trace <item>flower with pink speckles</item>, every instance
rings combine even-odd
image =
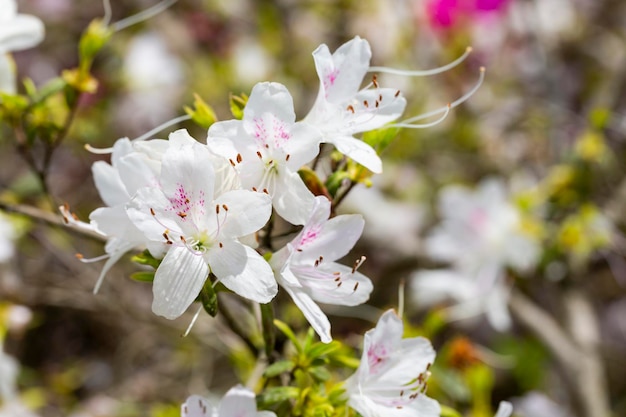
[[[198,295],[210,273],[231,290],[243,297],[266,304],[276,295],[277,286],[271,269],[265,260],[253,249],[241,243],[238,239],[255,232],[264,226],[271,214],[271,201],[267,195],[244,190],[234,190],[215,193],[222,185],[217,183],[211,154],[206,146],[194,141],[169,150],[162,156],[159,185],[139,189],[127,207],[128,216],[133,223],[150,241],[163,244],[169,248],[155,274],[153,285],[153,312],[169,319],[174,319],[182,314]]]
[[[274,254],[270,260],[277,281],[287,291],[323,342],[327,343],[331,341],[330,322],[316,302],[338,305],[353,306],[366,302],[373,288],[370,279],[357,271],[364,258],[359,259],[352,268],[333,262],[344,256],[350,251],[361,235],[365,223],[360,215],[340,215],[329,220],[330,210],[330,203],[326,197],[318,195],[315,199],[315,205],[310,217],[298,235],[286,246]]]
[[[319,153],[320,137],[316,130],[303,123],[295,123],[295,115],[292,98],[285,86],[277,83],[263,82],[254,86],[244,111],[243,120],[233,120],[215,123],[210,128],[208,132],[207,144],[212,151],[230,160],[240,174],[242,188],[268,194],[277,213],[292,224],[304,224],[308,217],[313,206],[314,198],[296,171],[311,160]]]
[[[358,370],[344,383],[348,398],[348,405],[357,411],[364,417],[405,417],[410,416],[435,417],[440,415],[440,407],[437,401],[425,395],[426,385],[429,374],[429,368],[435,358],[435,352],[429,340],[421,337],[403,339],[403,322],[393,310],[388,310],[380,318],[375,328],[365,333],[362,358]]]
[[[320,81],[320,89],[315,104],[303,121],[319,130],[325,142],[331,143],[342,153],[376,173],[382,172],[382,163],[374,148],[352,135],[380,128],[402,116],[407,101],[400,95],[398,89],[386,88],[379,88],[375,79],[365,88],[361,89],[361,84],[370,67],[371,50],[368,42],[358,36],[344,44],[331,54],[327,45],[322,44],[313,53],[315,64]]]

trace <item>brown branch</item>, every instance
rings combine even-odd
[[[0,201],[0,210],[23,215],[52,226],[65,228],[72,232],[101,242],[104,242],[108,239],[104,236],[95,232],[74,226],[65,222],[62,216],[48,211],[42,210],[33,206],[18,204],[12,204]]]
[[[542,341],[561,365],[565,372],[572,376],[573,382],[582,406],[584,417],[610,417],[609,402],[607,398],[606,380],[600,356],[597,349],[597,323],[590,305],[586,299],[580,294],[571,292],[566,295],[565,300],[569,323],[570,332],[563,328],[554,318],[519,291],[513,290],[509,304],[511,311],[516,318]],[[580,332],[586,326],[591,326],[591,331]]]

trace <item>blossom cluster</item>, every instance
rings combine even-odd
[[[353,135],[380,128],[397,119],[405,109],[406,101],[397,89],[380,88],[375,78],[362,89],[362,83],[370,67],[371,50],[367,40],[356,37],[331,54],[325,44],[312,53],[320,81],[319,95],[307,116],[297,122],[292,97],[284,84],[263,81],[253,87],[240,119],[216,122],[209,127],[205,144],[193,139],[185,129],[169,134],[169,140],[117,140],[111,151],[111,164],[99,160],[93,166],[94,181],[106,206],[92,211],[89,224],[75,220],[66,208],[61,208],[67,221],[105,236],[107,259],[96,288],[112,265],[130,250],[145,249],[160,262],[153,279],[153,312],[169,319],[177,318],[190,306],[205,286],[219,283],[240,296],[259,303],[268,303],[276,296],[279,284],[289,294],[324,342],[331,342],[330,323],[317,303],[353,306],[366,302],[373,288],[370,279],[357,271],[364,259],[357,259],[352,267],[334,262],[348,254],[362,233],[364,222],[360,215],[342,215],[331,218],[331,203],[326,196],[314,196],[298,173],[300,168],[318,156],[321,143],[331,143],[343,154],[374,172],[383,170],[380,158],[372,147]],[[302,226],[301,231],[280,250],[263,256],[255,249],[258,232],[265,227],[273,213],[295,226]]]

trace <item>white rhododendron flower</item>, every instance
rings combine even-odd
[[[267,193],[272,199],[272,203],[277,213],[292,224],[303,224],[308,218],[313,205],[314,197],[297,173],[298,169],[313,159],[319,152],[320,137],[315,130],[303,123],[295,123],[295,116],[292,98],[287,89],[282,84],[265,82],[254,86],[244,110],[243,120],[233,120],[215,123],[209,128],[207,144],[212,151],[230,160],[240,174],[242,188]]]
[[[237,385],[229,390],[224,396],[220,402],[218,407],[214,407],[205,399],[197,395],[193,395],[188,398],[185,403],[181,405],[181,417],[276,417],[276,414],[270,411],[257,411],[254,392],[240,385]]]
[[[364,142],[353,137],[355,134],[377,129],[401,116],[407,103],[397,89],[379,87],[375,79],[364,88],[360,88],[364,78],[370,67],[371,50],[368,42],[358,36],[339,47],[332,55],[325,44],[320,45],[313,53],[316,68],[320,81],[320,89],[315,103],[304,121],[318,129],[323,137],[323,142],[331,143],[342,153],[376,173],[382,172],[382,161],[373,148]]]
[[[44,26],[41,20],[34,16],[17,13],[17,4],[15,0],[0,0],[0,90],[10,94],[14,94],[16,89],[15,80],[15,71],[10,58],[6,55],[8,52],[21,50],[33,47],[42,41],[45,33]]]
[[[423,305],[437,303],[449,297],[460,303],[449,310],[452,319],[470,317],[484,312],[492,325],[499,330],[507,329],[511,324],[507,308],[509,288],[504,281],[506,267],[522,272],[531,268],[539,261],[540,247],[535,238],[523,230],[522,215],[509,199],[504,184],[497,180],[489,180],[481,183],[478,189],[474,191],[460,186],[449,186],[441,191],[438,208],[443,221],[425,240],[426,253],[433,259],[450,263],[451,269],[420,271],[414,274],[413,293],[418,303]]]
[[[435,352],[429,340],[421,337],[403,339],[403,323],[393,310],[388,310],[380,318],[375,328],[366,332],[364,340],[362,357],[358,370],[344,383],[348,398],[348,405],[357,411],[364,417],[407,417],[412,416],[435,417],[440,415],[440,407],[437,401],[426,396],[425,392],[430,366],[435,358]]]
[[[243,297],[266,304],[276,295],[277,287],[271,268],[257,252],[239,242],[238,238],[254,233],[265,225],[271,214],[271,201],[267,195],[245,190],[234,190],[215,195],[215,171],[211,163],[212,156],[205,145],[195,142],[169,150],[163,155],[158,187],[147,187],[139,189],[127,209],[128,215],[135,225],[150,241],[167,245],[169,248],[155,274],[153,285],[153,312],[172,320],[182,314],[198,295],[211,271],[227,287]]]
[[[358,259],[353,268],[333,262],[348,254],[361,235],[364,225],[364,219],[359,215],[342,215],[330,219],[330,202],[325,196],[317,196],[315,200],[315,205],[310,217],[298,235],[286,246],[274,254],[270,260],[277,281],[287,291],[323,342],[327,343],[331,341],[330,322],[316,302],[338,305],[353,306],[366,302],[373,288],[370,279],[357,271],[364,258]]]

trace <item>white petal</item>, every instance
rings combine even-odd
[[[496,415],[493,417],[510,417],[513,411],[513,408],[511,403],[505,401],[501,401],[498,408]]]
[[[401,339],[393,352],[392,357],[381,372],[376,378],[376,383],[383,386],[397,384],[401,381],[411,381],[418,375],[426,372],[428,366],[433,364],[436,355],[431,343],[428,339],[421,337],[415,337],[413,338]]]
[[[333,261],[341,258],[348,254],[361,236],[364,226],[364,221],[361,215],[355,214],[353,215],[340,215],[326,222],[319,228],[314,227],[310,228],[305,227],[305,233],[300,235],[294,240],[293,244],[296,248],[301,249],[301,253],[296,254],[295,257],[299,262],[313,262],[321,256],[326,261]]]
[[[504,284],[497,283],[486,297],[484,304],[485,312],[488,320],[495,330],[503,332],[511,328],[512,321],[508,309],[508,302],[510,289]]]
[[[304,224],[310,216],[315,203],[315,197],[306,186],[298,174],[284,171],[276,177],[276,186],[273,197],[273,205],[276,211],[282,218],[295,225],[300,225]]]
[[[370,47],[367,41],[358,37],[358,36],[339,47],[331,57],[327,46],[323,44],[318,47],[313,53],[316,68],[321,84],[321,93],[330,103],[338,103],[350,98],[358,91],[364,77],[368,70],[371,57],[371,52]]]
[[[34,16],[19,14],[12,19],[6,22],[2,22],[0,29],[0,52],[15,51],[30,48],[38,44],[43,40],[45,33],[44,25],[40,19]]]
[[[93,291],[95,295],[99,290],[103,282],[105,277],[108,272],[119,260],[127,252],[135,247],[134,243],[125,241],[115,238],[108,240],[105,251],[110,255],[109,259],[105,262],[96,282]]]
[[[103,161],[97,161],[92,166],[92,171],[94,182],[101,198],[107,206],[123,205],[129,201],[131,196],[128,193],[122,181],[118,171],[114,167]]]
[[[229,121],[217,122],[211,125],[208,131],[207,142],[207,146],[210,151],[225,158],[234,160],[235,162],[238,151],[238,147],[234,144],[241,142],[240,137],[248,137],[243,128],[243,122],[236,120],[227,120]]]
[[[240,385],[237,385],[228,391],[220,402],[218,415],[221,417],[256,417],[256,397],[253,391]]]
[[[384,366],[384,362],[400,343],[403,333],[403,325],[402,321],[393,310],[388,310],[380,318],[375,328],[370,330],[365,333],[363,347],[363,353],[360,367],[363,368],[363,374],[366,375],[380,372],[382,366]]]
[[[181,405],[181,417],[212,417],[214,408],[203,398],[197,395],[193,395],[188,397],[185,403]]]
[[[411,280],[411,296],[420,307],[436,304],[450,298],[460,301],[475,298],[477,295],[478,289],[474,280],[459,272],[447,269],[439,270],[424,270],[413,274]]]
[[[163,193],[170,201],[170,209],[180,209],[189,215],[191,223],[201,228],[207,228],[206,220],[212,219],[214,207],[210,206],[214,193],[214,173],[208,148],[198,143],[192,145],[171,149],[163,157],[161,176],[161,182]]]
[[[401,96],[396,96],[398,90],[387,88],[360,91],[355,97],[354,103],[363,103],[368,102],[367,106],[360,104],[355,107],[355,112],[348,115],[344,120],[345,128],[344,133],[348,133],[352,134],[381,128],[388,123],[398,119],[402,114],[406,106],[406,99]],[[380,103],[378,106],[375,105],[376,101]]]
[[[198,295],[208,276],[209,268],[203,257],[195,254],[185,247],[172,247],[164,257],[156,272],[153,284],[153,293],[154,297],[152,307],[154,313],[169,319],[174,319],[181,316]]]
[[[11,20],[17,15],[17,2],[14,0],[0,0],[0,24]]]
[[[291,138],[283,147],[284,152],[289,156],[289,161],[286,162],[290,170],[295,171],[299,170],[302,166],[315,158],[319,153],[320,149],[319,145],[322,138],[319,130],[308,124],[300,122],[293,125],[291,132]]]
[[[295,119],[295,113],[293,107],[293,100],[289,92],[285,86],[279,83],[271,82],[262,82],[256,84],[253,88],[244,111],[244,122],[252,122],[254,119],[259,118],[265,113],[269,113],[281,121],[290,125],[294,123]]]
[[[199,143],[196,139],[191,136],[186,129],[179,129],[169,134],[168,139],[171,145],[178,148],[189,145],[193,145]]]
[[[327,142],[334,144],[338,151],[362,165],[374,173],[382,173],[382,162],[380,158],[372,147],[366,143],[350,136],[337,136],[331,139],[326,139]]]
[[[151,186],[155,186],[159,184],[159,178],[160,170],[156,171],[149,163],[150,163],[146,155],[139,153],[132,153],[121,158],[117,164],[119,175],[129,195],[132,196],[141,188]]]
[[[222,207],[218,216],[218,221],[220,221],[220,236],[231,237],[241,237],[255,232],[262,228],[270,218],[272,206],[271,201],[268,195],[251,191],[243,190],[228,191],[214,200],[214,204]],[[228,210],[223,209],[223,206],[227,206]]]
[[[285,285],[283,287],[291,297],[296,305],[300,309],[311,326],[316,332],[323,343],[330,343],[332,339],[330,331],[331,327],[330,323],[327,317],[316,303],[311,299],[309,295],[301,289]]]
[[[9,55],[0,52],[0,92],[11,94],[16,94],[16,89],[15,66],[12,60]]]
[[[315,301],[328,304],[350,306],[354,306],[362,304],[368,300],[373,288],[371,280],[364,275],[358,272],[352,273],[350,267],[334,263],[325,264],[323,263],[317,267],[311,266],[306,268],[299,268],[296,276],[303,288]],[[334,280],[336,271],[341,273],[341,285]],[[326,273],[329,278],[316,280],[316,276],[320,273]],[[310,272],[306,281],[302,279],[305,272]]]
[[[165,242],[163,235],[166,229],[173,230],[179,230],[179,226],[172,214],[166,211],[170,204],[169,200],[164,196],[162,190],[155,188],[148,187],[140,189],[128,205],[126,209],[128,217],[137,228],[145,235],[146,239],[157,242]],[[152,210],[156,215],[152,215]]]
[[[267,303],[273,299],[277,292],[277,286],[272,269],[262,256],[252,249],[236,241],[223,241],[213,246],[207,254],[211,270],[225,286],[242,297],[261,303]]]

